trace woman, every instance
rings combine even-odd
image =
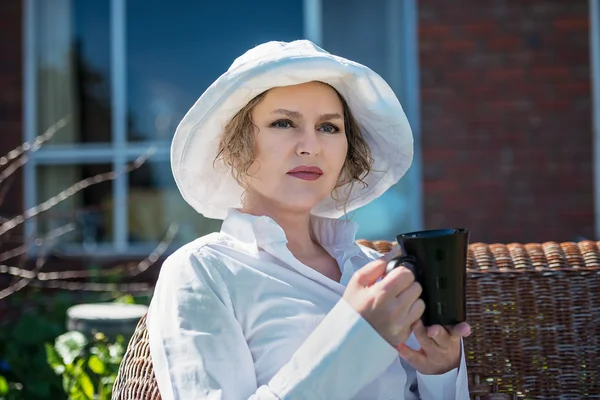
[[[424,328],[419,321],[425,306],[419,298],[421,288],[408,269],[400,267],[385,275],[386,260],[377,253],[355,244],[356,224],[336,218],[375,199],[400,179],[412,162],[412,134],[400,104],[388,85],[373,70],[328,53],[305,40],[288,43],[270,42],[255,47],[234,61],[230,69],[208,88],[180,123],[173,141],[171,158],[174,177],[185,200],[206,217],[224,219],[221,232],[204,236],[176,251],[163,265],[150,308],[148,322],[151,355],[162,399],[440,399],[469,398],[461,338],[470,332],[466,323],[449,329],[439,326]]]

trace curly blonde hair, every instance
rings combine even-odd
[[[222,159],[231,168],[232,176],[245,189],[244,177],[248,175],[248,171],[255,159],[254,148],[254,135],[257,128],[252,119],[252,113],[255,107],[261,102],[268,92],[267,90],[254,98],[231,119],[224,129],[214,162]],[[344,98],[335,90],[343,106],[344,126],[348,144],[348,149],[346,159],[334,190],[347,184],[362,183],[366,188],[367,184],[364,179],[371,171],[373,160],[371,150],[363,137],[359,126]]]

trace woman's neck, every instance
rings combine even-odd
[[[310,216],[310,212],[300,212],[273,206],[274,205],[264,206],[256,205],[252,207],[244,207],[241,211],[248,214],[259,216],[267,216],[273,219],[284,231],[288,241],[287,246],[290,251],[298,258],[309,257],[319,253],[320,246],[313,238],[311,233]]]

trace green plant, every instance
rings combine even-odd
[[[118,371],[125,349],[124,339],[121,335],[112,343],[102,334],[96,334],[91,343],[81,332],[71,331],[59,336],[53,345],[46,343],[46,349],[47,361],[57,375],[62,376],[62,386],[69,399],[76,400],[109,400],[112,392],[112,387],[117,375]]]
[[[62,400],[68,397],[62,387],[61,376],[56,374],[48,363],[45,343],[55,343],[56,338],[66,332],[66,311],[70,306],[83,303],[105,301],[114,301],[132,304],[149,304],[150,295],[125,295],[119,292],[98,294],[94,293],[51,292],[31,288],[27,288],[3,300],[9,310],[14,310],[0,318],[0,400]]]
[[[34,400],[43,400],[47,399],[60,400],[62,391],[59,379],[47,364],[44,348],[44,343],[53,341],[57,336],[65,332],[65,317],[67,308],[75,303],[75,299],[68,296],[55,296],[51,298],[36,290],[27,290],[20,293],[6,300],[11,308],[20,310],[19,314],[6,317],[0,324],[0,391],[0,399],[5,400],[21,399]]]

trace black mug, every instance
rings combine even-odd
[[[421,296],[426,306],[422,319],[424,326],[430,326],[436,324],[451,326],[466,321],[466,265],[469,233],[467,229],[438,229],[401,234],[397,236],[398,244],[402,252],[400,256],[392,259],[388,264],[386,273],[401,265],[405,266],[413,272],[416,280],[420,283],[423,289]]]

